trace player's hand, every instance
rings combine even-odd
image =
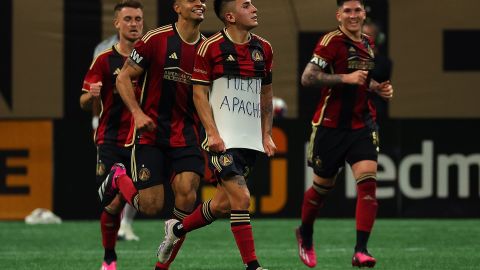
[[[389,100],[393,98],[393,94],[394,90],[392,85],[390,84],[392,83],[388,80],[383,82],[378,85],[375,91],[378,95],[386,100]]]
[[[266,154],[268,157],[272,157],[275,153],[277,148],[270,134],[263,136],[263,144],[264,150]]]
[[[360,70],[358,70],[351,73],[342,75],[342,79],[343,83],[355,85],[361,85],[365,84],[366,81],[368,76],[368,71]]]
[[[133,114],[134,120],[135,122],[135,126],[138,131],[154,131],[156,128],[156,126],[153,120],[141,111],[140,112]]]
[[[209,151],[217,153],[222,153],[226,151],[225,143],[218,133],[207,136],[209,137],[208,138],[208,143]]]
[[[100,96],[100,92],[102,87],[102,82],[101,81],[94,83],[90,84],[90,91],[89,91],[93,98],[94,96],[95,98]]]

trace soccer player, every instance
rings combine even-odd
[[[99,125],[95,134],[95,142],[97,146],[97,182],[99,186],[105,179],[107,170],[115,163],[124,162],[128,164],[131,157],[131,148],[125,146],[132,120],[131,114],[124,105],[115,88],[115,79],[126,58],[130,55],[136,41],[141,37],[143,28],[143,7],[141,3],[135,0],[128,0],[117,4],[114,8],[115,14],[114,24],[119,34],[119,42],[96,57],[85,77],[82,91],[84,91],[80,98],[80,104],[83,109],[90,110],[95,106],[99,106],[96,110],[101,111]],[[105,249],[104,258],[101,270],[115,270],[117,257],[115,250],[117,235],[120,224],[120,214],[126,202],[116,195],[108,203],[101,205],[104,207],[101,217],[102,242]]]
[[[370,78],[370,72],[374,67],[373,41],[361,33],[362,25],[365,19],[364,0],[337,0],[338,7],[336,17],[340,24],[338,29],[321,37],[316,47],[312,58],[304,70],[301,80],[303,86],[320,88],[322,95],[312,122],[312,133],[308,150],[308,165],[314,169],[313,186],[305,192],[302,207],[302,224],[296,231],[300,259],[309,267],[313,267],[318,263],[312,241],[314,221],[327,195],[334,187],[337,174],[346,161],[351,165],[357,185],[356,228],[357,239],[352,260],[352,266],[364,267],[373,267],[376,261],[367,249],[367,243],[375,220],[377,209],[376,186],[377,159],[379,148],[379,141],[375,119],[375,109],[371,100],[372,96],[377,94],[389,100],[393,95],[393,88],[389,81],[379,83]]]
[[[200,178],[204,172],[204,156],[200,147],[200,121],[193,104],[193,99],[191,79],[196,48],[204,38],[199,30],[206,8],[205,0],[174,0],[173,9],[178,15],[177,23],[157,28],[148,32],[137,44],[117,77],[117,87],[122,98],[132,114],[135,122],[135,143],[132,156],[133,181],[126,175],[121,165],[114,166],[105,182],[104,198],[108,201],[118,192],[132,205],[138,210],[147,215],[152,216],[159,214],[164,204],[164,184],[171,184],[175,197],[174,218],[180,220],[194,210]],[[131,80],[143,76],[143,85],[141,103],[136,102]],[[170,262],[166,260],[158,260],[155,269],[168,269]]]
[[[188,232],[209,224],[226,213],[230,213],[231,228],[243,261],[247,270],[263,270],[256,257],[250,215],[248,209],[250,205],[250,194],[246,181],[254,165],[257,156],[261,151],[271,157],[277,149],[272,139],[272,61],[273,55],[271,45],[264,39],[250,32],[257,24],[257,10],[250,0],[214,0],[215,14],[225,23],[225,28],[202,43],[197,52],[192,81],[194,85],[194,102],[206,132],[206,139],[201,146],[208,151],[210,164],[215,168],[215,173],[218,178],[217,191],[212,200],[205,202],[181,222],[170,220],[166,222],[166,236],[159,249],[159,257],[168,258],[176,245],[176,241]]]
[[[121,220],[120,227],[118,231],[117,240],[138,241],[139,237],[134,233],[132,225],[135,215],[136,217],[137,212],[135,208],[128,204],[126,204],[121,215]],[[117,33],[100,42],[95,48],[94,51],[94,58],[99,54],[108,49],[119,42],[119,37],[118,33]],[[92,126],[95,131],[98,127],[98,122],[100,110],[93,110]]]

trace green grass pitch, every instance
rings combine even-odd
[[[369,245],[369,251],[379,260],[375,269],[408,269],[437,270],[480,269],[480,220],[426,220],[380,219],[376,223]],[[67,221],[60,225],[26,225],[21,222],[0,222],[0,270],[20,269],[37,270],[99,269],[103,255],[100,239],[99,225],[98,221]],[[190,233],[174,263],[169,269],[196,270],[239,270],[244,269],[227,221],[222,219],[205,228]],[[270,270],[286,270],[309,269],[298,260],[294,231],[300,220],[284,219],[253,219],[253,224],[257,255],[263,266]],[[318,219],[315,225],[315,242],[319,263],[315,269],[352,269],[350,262],[355,238],[355,221],[351,219]],[[139,242],[117,242],[118,270],[131,270],[153,269],[156,259],[155,255],[158,244],[163,237],[163,221],[139,220],[134,223],[135,232],[142,238]]]

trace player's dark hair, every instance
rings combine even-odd
[[[224,22],[225,22],[224,11],[225,5],[230,2],[234,1],[236,0],[215,0],[214,3],[214,9],[215,13],[220,20]]]
[[[364,6],[365,5],[364,0],[337,0],[337,6],[339,7],[343,6],[344,3],[350,1],[356,1],[360,2],[360,4]]]
[[[114,8],[114,12],[118,12],[122,9],[126,7],[132,8],[139,9],[143,10],[143,5],[140,1],[134,0],[124,0],[117,3]]]

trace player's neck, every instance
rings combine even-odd
[[[348,30],[344,27],[341,24],[340,26],[340,30],[351,39],[354,41],[359,42],[361,41],[361,31],[353,32],[352,32]]]
[[[134,47],[134,42],[121,38],[120,37],[119,43],[116,44],[115,47],[119,54],[120,54],[127,57],[129,56]]]
[[[230,25],[225,28],[225,32],[228,38],[233,42],[237,44],[244,44],[250,41],[251,37],[250,31],[246,30],[240,29],[232,25]]]
[[[181,39],[185,42],[191,44],[197,43],[200,37],[200,33],[199,26],[200,28],[200,23],[197,24],[190,21],[179,19],[175,24],[175,26],[179,34]]]

